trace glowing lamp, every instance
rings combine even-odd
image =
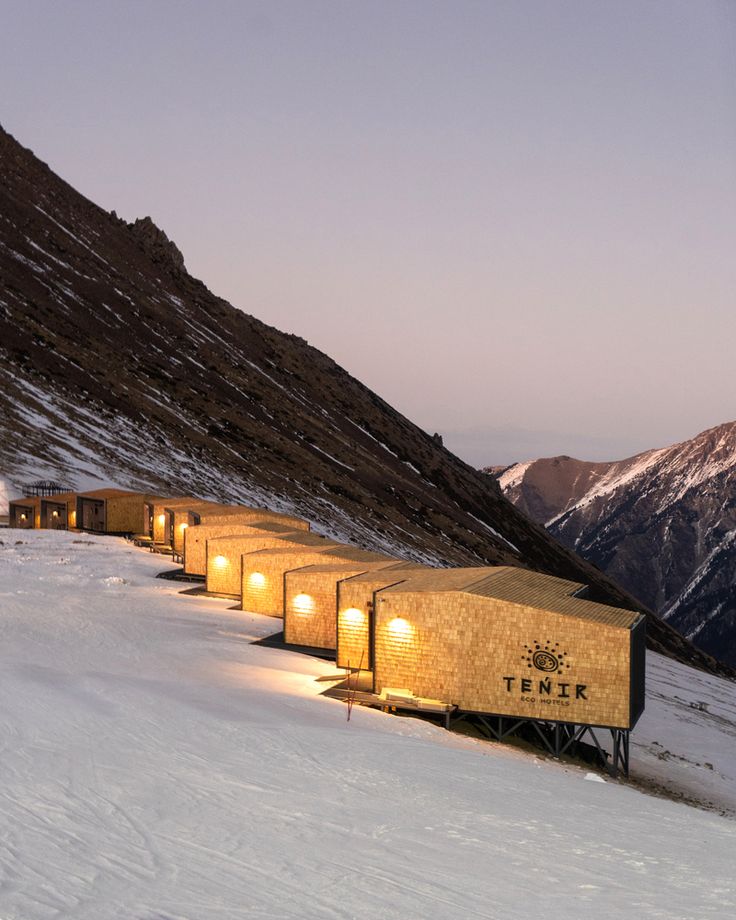
[[[314,608],[314,602],[312,597],[305,593],[300,593],[294,597],[293,604],[295,611],[302,614],[309,614],[313,612]]]
[[[20,519],[23,521],[27,520],[25,512],[20,515]]]
[[[185,522],[185,523],[180,524],[180,528],[183,532],[188,526],[188,523]]]
[[[346,626],[356,628],[362,626],[365,620],[365,615],[359,608],[349,608],[341,613],[343,621]]]
[[[256,588],[261,588],[265,585],[266,579],[263,573],[255,572],[250,575],[248,580],[251,587]]]
[[[165,514],[160,514],[158,517],[158,523],[163,526],[165,524],[165,520],[166,520]]]
[[[213,562],[215,566],[221,567],[227,563],[227,558],[222,555],[218,555],[214,557]]]
[[[54,518],[58,518],[59,514],[57,510],[54,510],[52,513],[52,517]]]
[[[392,639],[403,641],[411,641],[413,633],[413,628],[407,620],[401,617],[397,617],[388,622],[388,631]]]

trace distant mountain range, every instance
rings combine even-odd
[[[736,667],[736,421],[703,432],[692,439],[666,448],[651,450],[625,460],[607,463],[591,463],[563,456],[519,463],[506,468],[488,468],[497,478],[506,496],[521,510],[545,527],[549,533],[598,567],[705,651]]]
[[[71,487],[118,486],[260,504],[305,516],[323,533],[371,549],[438,564],[513,564],[590,584],[592,600],[635,609],[645,609],[603,573],[566,548],[504,498],[495,480],[468,466],[326,356],[300,338],[279,331],[228,304],[187,273],[181,252],[148,217],[130,224],[84,198],[0,128],[0,475],[13,491],[30,478],[54,478]],[[726,671],[655,616],[649,615],[650,646],[706,669]]]

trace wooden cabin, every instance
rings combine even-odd
[[[203,500],[191,496],[161,497],[151,503],[151,529],[150,534],[153,544],[164,547],[173,548],[176,534],[176,512],[198,505],[208,505]]]
[[[40,526],[47,529],[62,530],[74,529],[76,525],[76,515],[77,493],[68,492],[40,498]]]
[[[287,571],[284,576],[284,641],[288,644],[331,650],[336,649],[338,587],[341,581],[369,571],[380,570],[396,565],[397,559],[356,549],[350,554],[355,557],[349,562],[326,562]]]
[[[584,585],[514,567],[505,566],[492,568],[429,571],[377,591],[373,628],[374,661],[373,666],[374,691],[380,694],[390,688],[403,688],[418,698],[428,698],[457,706],[462,711],[527,719],[548,720],[627,730],[634,726],[644,708],[645,620],[642,614],[587,601]]]
[[[183,557],[186,531],[190,527],[195,527],[201,524],[203,515],[210,513],[212,509],[222,507],[210,502],[199,502],[165,509],[166,513],[170,514],[169,531],[171,535],[171,546],[174,553]]]
[[[337,615],[336,660],[339,667],[372,671],[373,667],[371,639],[375,592],[404,580],[412,574],[429,571],[427,566],[410,562],[398,562],[384,568],[365,572],[340,581],[337,585]]]
[[[95,532],[118,534],[145,534],[149,525],[151,503],[158,497],[147,494],[112,488],[105,488],[77,494],[76,503],[76,525],[78,529]]]
[[[207,566],[207,541],[217,537],[238,535],[236,534],[248,535],[264,533],[273,535],[280,534],[303,533],[307,531],[297,531],[290,525],[271,520],[257,520],[249,519],[242,523],[239,518],[227,518],[225,523],[205,523],[205,514],[200,514],[201,524],[186,529],[184,535],[184,560],[183,569],[185,574],[195,576],[206,576]]]
[[[40,512],[41,502],[41,498],[37,496],[32,496],[9,501],[9,527],[21,529],[35,529],[41,527],[41,517]]]
[[[317,546],[279,547],[250,553],[242,557],[242,609],[254,613],[283,618],[285,609],[285,577],[288,572],[309,566],[346,563],[360,566],[364,571],[371,562],[392,561],[387,557],[352,546],[339,544],[328,545],[323,547]]]
[[[285,533],[266,532],[215,537],[207,540],[206,590],[212,593],[230,595],[234,597],[240,597],[242,579],[241,575],[242,567],[241,562],[243,555],[256,551],[273,548],[310,548],[312,553],[339,545],[324,537],[304,531],[292,531]]]

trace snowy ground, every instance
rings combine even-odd
[[[250,639],[274,631],[277,621],[232,611],[224,601],[181,596],[176,586],[152,577],[166,562],[112,538],[2,531],[0,551],[0,919],[5,920],[222,920],[226,918],[426,920],[430,918],[644,918],[692,920],[736,917],[736,820],[646,793],[623,783],[586,781],[587,770],[503,746],[462,738],[420,722],[356,708],[349,724],[343,704],[320,697],[314,678],[333,669],[305,656],[251,645]],[[651,655],[649,708],[635,735],[634,774],[690,797],[711,800],[720,810],[736,809],[736,687]],[[690,701],[706,701],[709,713],[690,708]]]

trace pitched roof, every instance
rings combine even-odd
[[[355,576],[350,579],[351,584],[362,584],[379,585],[384,584],[388,581],[394,582],[407,577],[412,572],[420,572],[427,571],[428,567],[419,563],[405,562],[398,562],[383,568],[377,569]]]
[[[399,584],[386,589],[386,593],[427,593],[460,592],[557,613],[617,627],[631,629],[643,616],[636,612],[592,602],[575,595],[585,588],[583,584],[512,566],[493,567],[459,570],[447,570],[411,577]]]

